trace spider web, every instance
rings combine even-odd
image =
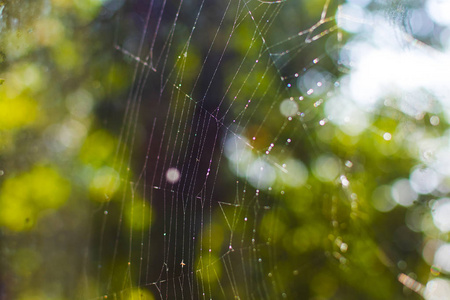
[[[325,261],[326,253],[318,253],[316,260],[307,262],[301,257],[293,257],[282,248],[282,233],[292,224],[280,222],[289,192],[298,202],[297,206],[308,205],[308,191],[313,188],[307,181],[309,167],[303,163],[330,151],[317,143],[316,129],[327,124],[321,105],[338,87],[337,77],[341,69],[337,56],[342,38],[335,21],[337,2],[327,1],[310,6],[317,10],[317,19],[310,19],[303,2],[285,1],[230,0],[211,3],[207,1],[153,1],[126,2],[116,17],[116,30],[114,44],[118,64],[126,63],[132,70],[131,87],[123,105],[122,125],[116,126],[118,119],[111,117],[107,122],[120,130],[119,139],[113,166],[121,179],[112,180],[104,196],[108,200],[95,215],[97,230],[90,233],[99,252],[91,254],[97,262],[97,281],[103,283],[96,299],[147,299],[142,290],[150,291],[155,299],[277,299],[298,297],[289,280],[303,271]],[[325,232],[338,236],[337,200],[326,193],[322,203],[311,204],[327,209],[324,219]],[[326,81],[314,81],[313,87],[299,88],[300,77],[317,68],[327,73]],[[340,189],[351,203],[351,189],[343,189],[347,180],[344,173],[328,189],[329,193]],[[334,259],[345,264],[345,257],[334,251]],[[296,184],[301,187],[300,193],[291,187]],[[330,237],[322,236],[319,243]],[[126,220],[135,226],[126,226]]]
[[[1,190],[0,197],[1,272],[0,293],[10,298],[153,299],[379,299],[406,298],[446,299],[450,293],[449,195],[450,189],[450,91],[448,82],[450,66],[450,6],[445,1],[341,0],[296,1],[228,0],[223,1],[159,0],[82,1],[46,0],[23,6],[19,1],[0,2],[0,89]]]

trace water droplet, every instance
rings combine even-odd
[[[350,182],[348,180],[345,175],[341,175],[340,178],[341,182],[344,187],[348,187]]]
[[[314,103],[314,107],[316,107],[320,106],[323,102],[323,101],[324,100],[320,99]]]
[[[430,124],[434,126],[435,126],[439,125],[440,121],[439,117],[437,116],[432,116],[430,119]]]
[[[441,268],[435,265],[432,265],[430,268],[430,273],[435,276],[439,276],[441,272]],[[405,263],[406,265],[406,262]]]
[[[0,170],[0,176],[3,176],[4,175],[4,171],[2,170]]]
[[[383,134],[383,139],[387,141],[391,140],[392,136],[390,133],[387,132]]]

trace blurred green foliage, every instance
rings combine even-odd
[[[3,226],[6,226],[13,230],[18,231],[29,229],[35,224],[39,215],[48,209],[57,209],[65,203],[70,193],[70,184],[66,179],[62,178],[58,172],[52,168],[36,165],[29,172],[9,177],[3,182],[0,203],[2,208],[0,221]]]

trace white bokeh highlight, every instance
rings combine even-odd
[[[176,168],[169,168],[166,173],[166,180],[170,183],[174,184],[178,182],[180,180],[181,176],[181,175],[178,169]]]
[[[445,233],[449,231],[450,231],[450,198],[441,198],[434,203],[432,207],[432,213],[433,221],[435,225],[440,231]],[[449,257],[450,259],[450,254]]]
[[[372,199],[372,206],[379,211],[384,212],[388,212],[395,208],[397,204],[392,198],[391,193],[391,187],[388,185],[383,185],[378,187],[373,191],[371,199]]]
[[[286,117],[291,117],[296,115],[298,111],[298,104],[292,100],[290,99],[286,99],[282,101],[279,108],[282,115]]]
[[[419,194],[428,194],[432,192],[436,189],[440,182],[441,178],[436,171],[430,168],[422,168],[417,168],[411,173],[410,178],[411,187]]]
[[[257,159],[252,163],[250,164],[248,173],[247,178],[250,183],[257,188],[266,188],[271,186],[274,182],[276,178],[276,173],[273,167],[262,159]]]
[[[356,106],[354,102],[345,97],[335,97],[331,98],[325,102],[325,113],[329,121],[338,126],[344,132],[349,135],[354,136],[361,134],[369,125],[369,118],[367,114],[357,106]]]
[[[283,170],[279,172],[281,178],[286,185],[293,187],[297,187],[301,186],[305,184],[308,178],[308,171],[305,165],[300,160],[292,159],[288,159],[283,165]]]
[[[313,172],[315,177],[324,182],[330,182],[336,179],[339,174],[340,170],[340,164],[339,160],[335,157],[330,155],[322,155],[316,159],[313,165]]]
[[[450,26],[450,1],[446,0],[430,0],[426,1],[426,10],[429,16],[432,20],[438,24],[445,26]]]
[[[333,75],[327,71],[323,70],[319,68],[312,68],[307,71],[298,79],[297,86],[302,93],[307,97],[316,97],[322,95],[328,91],[333,86],[335,79]]]
[[[437,278],[430,281],[426,284],[426,287],[424,293],[424,298],[427,300],[450,300],[450,281],[445,279]]]
[[[356,4],[349,3],[345,3],[339,7],[337,15],[337,23],[339,27],[348,32],[352,33],[356,33],[360,31],[364,25],[365,12],[363,8]]]
[[[434,265],[440,268],[442,272],[446,273],[450,273],[450,244],[447,243],[440,246],[437,250],[434,256]]]
[[[399,204],[406,207],[411,206],[418,197],[418,195],[412,188],[410,184],[410,181],[406,179],[400,179],[393,184],[391,190],[391,195],[394,200],[395,201]]]

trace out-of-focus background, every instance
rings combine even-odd
[[[186,0],[47,0],[25,1],[0,1],[0,299],[436,299],[450,299],[450,130],[450,4],[442,0],[411,1],[365,0],[198,1]]]

